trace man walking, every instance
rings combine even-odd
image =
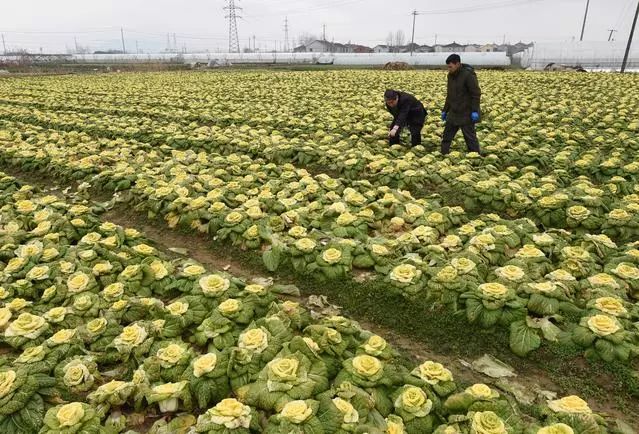
[[[481,92],[475,72],[471,66],[462,63],[459,54],[451,54],[446,61],[448,72],[447,97],[441,116],[445,124],[441,146],[441,154],[449,154],[453,139],[460,128],[465,140],[468,151],[480,153],[480,148],[476,133],[475,125],[480,119],[480,104]]]
[[[421,144],[421,131],[423,127],[427,113],[422,103],[413,96],[407,93],[394,90],[385,90],[384,97],[387,109],[393,116],[393,120],[390,126],[390,130],[388,135],[390,145],[400,144],[400,133],[402,128],[407,126],[411,135],[411,146],[416,146]]]

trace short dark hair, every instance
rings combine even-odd
[[[388,89],[387,89],[384,94],[384,99],[387,100],[392,100],[396,99],[399,95],[399,94],[396,90]]]
[[[446,59],[446,63],[447,65],[453,63],[451,64],[456,64],[461,63],[461,59],[459,55],[457,54],[452,54]]]

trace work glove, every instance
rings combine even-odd
[[[399,128],[398,126],[394,126],[389,132],[389,137],[395,137],[397,133]]]
[[[472,112],[471,114],[471,118],[472,122],[478,122],[480,118],[480,116],[478,112]]]
[[[442,110],[441,117],[442,121],[444,121],[445,122],[447,118],[447,113],[443,111]]]

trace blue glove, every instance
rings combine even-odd
[[[442,110],[441,117],[442,121],[446,121],[447,117],[447,113],[443,111]]]
[[[478,112],[472,112],[471,115],[471,120],[474,122],[478,122],[480,118],[480,116]]]

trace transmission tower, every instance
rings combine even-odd
[[[285,42],[284,51],[287,52],[289,51],[289,34],[288,19],[286,16],[285,20],[285,24],[284,28],[285,32]]]
[[[242,10],[242,8],[235,5],[235,0],[228,0],[228,6],[224,7],[225,10],[228,10],[228,15],[225,17],[229,19],[229,52],[235,52],[239,53],[240,49],[238,33],[237,28],[237,18],[241,18],[236,12]]]

